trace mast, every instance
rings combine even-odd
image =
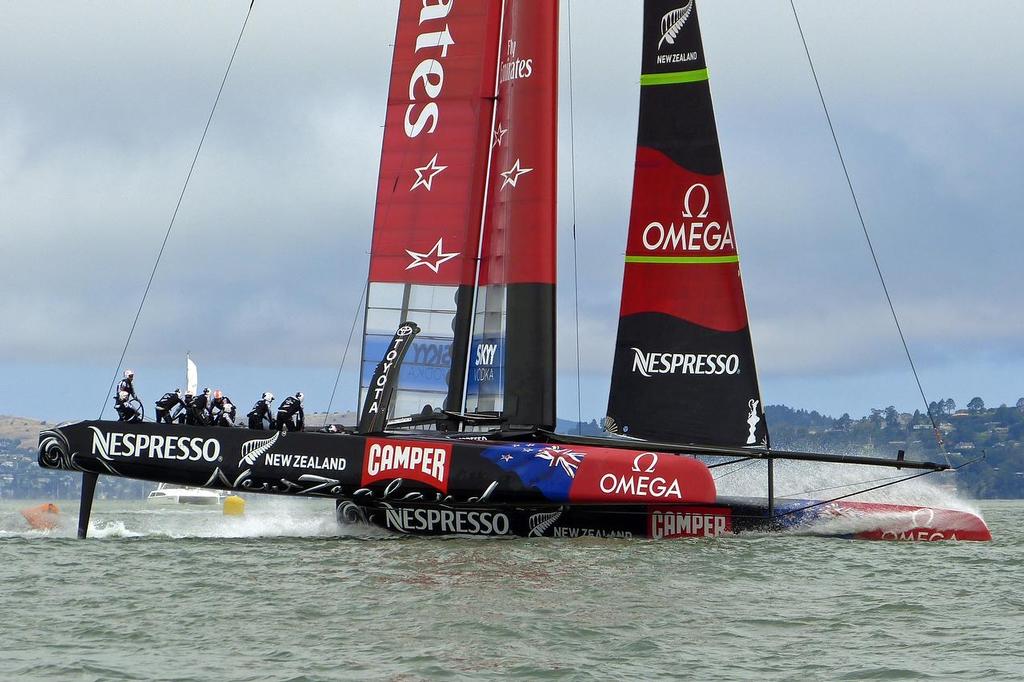
[[[645,0],[639,127],[632,205],[626,251],[620,314],[606,424],[612,431],[671,442],[734,446],[768,445],[768,436],[755,368],[736,245],[695,0]]]

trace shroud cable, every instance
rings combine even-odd
[[[102,420],[108,396],[112,393],[146,301],[171,233],[184,196],[214,115],[252,11],[255,0],[251,1],[234,47],[200,140],[196,150],[157,255],[146,286],[114,372],[113,377],[107,392],[103,399],[98,419]]]

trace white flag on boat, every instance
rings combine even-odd
[[[196,364],[191,360],[190,355],[186,355],[186,395],[196,395],[198,384],[198,372]]]

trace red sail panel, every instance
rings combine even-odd
[[[768,438],[749,331],[734,230],[727,193],[696,4],[696,0],[645,0],[644,29],[638,143],[620,315],[606,425],[631,436],[674,442],[738,446],[766,444]]]
[[[500,0],[476,0],[472,2],[403,0],[400,6],[378,187],[369,281],[437,285],[473,285],[492,115]]]
[[[660,151],[641,147],[637,151],[632,208],[627,243],[626,260],[620,317],[649,312],[662,312],[714,330],[732,332],[747,328],[747,315],[739,271],[735,237],[723,174],[703,175],[685,170]]]
[[[531,0],[506,0],[500,45],[497,112],[491,136],[492,156],[485,217],[480,277],[470,361],[467,410],[501,411],[510,423],[552,428],[555,423],[555,302],[556,261],[558,2]]]
[[[491,137],[492,156],[480,284],[554,284],[556,280],[557,118],[558,3],[533,0],[507,0],[501,40],[497,115]]]
[[[364,337],[360,404],[373,371],[399,324],[407,320],[417,323],[423,330],[411,346],[401,372],[391,406],[391,415],[409,415],[427,406],[460,409],[470,325],[495,92],[501,0],[402,0],[400,5],[380,169],[369,276]]]

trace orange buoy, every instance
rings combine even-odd
[[[49,503],[45,503],[34,507],[23,509],[20,512],[32,528],[38,530],[49,530],[55,528],[58,521],[59,509],[55,504]]]

